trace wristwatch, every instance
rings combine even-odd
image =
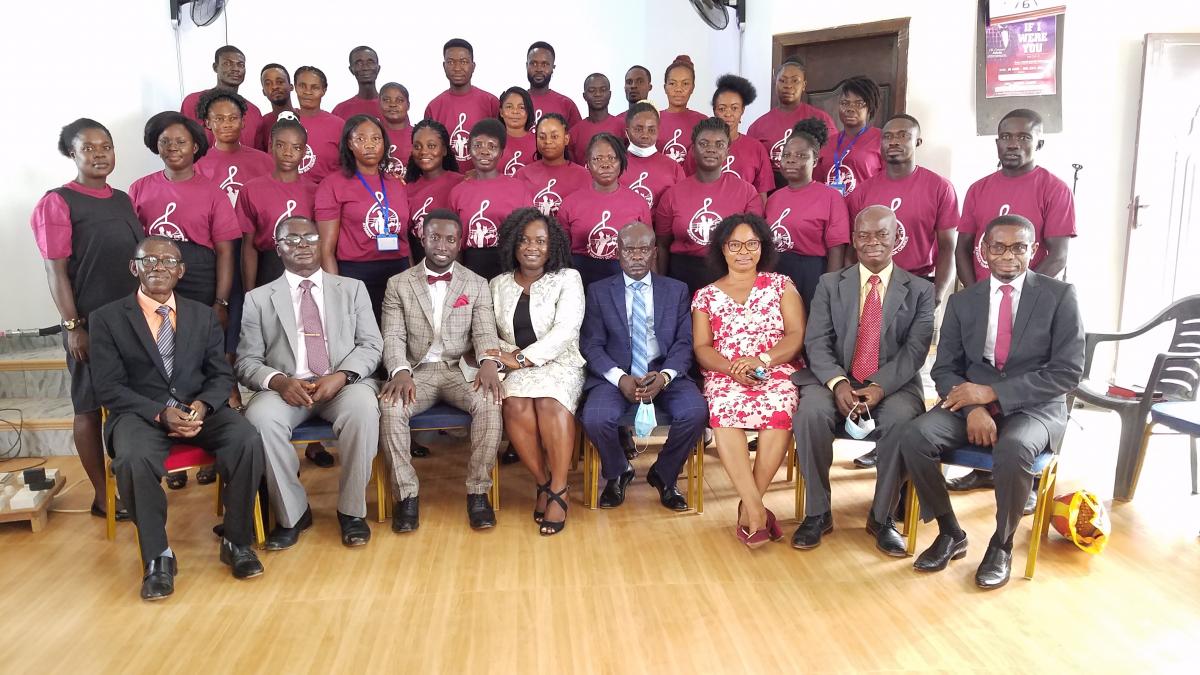
[[[60,326],[67,331],[73,331],[87,323],[85,318],[75,318],[73,319],[68,319],[61,321]]]
[[[216,298],[214,303],[222,306],[228,308],[229,306],[229,301],[225,299]]]
[[[340,370],[336,372],[342,373],[346,376],[347,380],[346,384],[352,384],[358,381],[361,377],[356,373],[349,370]]]
[[[766,352],[761,352],[757,358],[762,362],[765,367],[771,367],[771,359],[770,355]]]
[[[670,384],[673,378],[667,373],[659,370],[659,374],[663,377],[665,381],[664,382],[663,389],[666,389]]]
[[[523,352],[517,351],[514,357],[518,364],[520,368],[525,368],[527,365],[527,360]]]

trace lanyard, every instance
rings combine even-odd
[[[840,167],[842,162],[851,151],[860,136],[869,128],[865,125],[852,139],[845,152],[841,153],[841,145],[845,135],[845,131],[839,132],[837,144],[835,149],[834,172],[834,176],[840,176]]]
[[[377,194],[369,185],[363,176],[360,172],[356,172],[356,176],[376,204],[381,210],[381,221],[383,225],[382,231],[379,236],[388,236],[390,233],[389,229],[390,217],[391,212],[389,207],[390,205],[386,187],[386,182],[382,174],[380,174],[381,188],[383,198],[382,202],[378,199]]]

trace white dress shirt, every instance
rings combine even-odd
[[[289,287],[297,332],[296,337],[296,364],[293,372],[296,379],[308,379],[315,376],[308,367],[305,334],[300,312],[302,293],[300,284],[305,278],[285,270],[283,277]],[[322,325],[322,339],[325,340],[328,354],[328,340],[325,328],[325,314],[323,302],[323,271],[319,268],[310,276],[306,278],[315,284],[310,292],[316,305]],[[263,389],[267,389],[272,378],[283,373],[276,371],[268,375],[262,382]]]
[[[995,364],[995,352],[1000,306],[1003,296],[1000,287],[1006,283],[1014,288],[1011,293],[1012,311],[1012,319],[1015,320],[1024,282],[1027,272],[1023,273],[1011,282],[1004,282],[998,279],[993,275],[989,277],[990,281],[988,323],[983,352],[983,358],[990,363]]]
[[[641,281],[646,285],[640,290],[645,305],[648,322],[647,331],[647,364],[651,363],[661,355],[654,327],[654,316],[653,293],[651,278],[652,274],[647,274]],[[632,350],[632,317],[634,292],[632,285],[637,281],[622,273],[626,291],[624,295],[627,324],[630,328],[630,342]],[[620,378],[629,373],[618,367],[614,367],[604,374],[605,379],[615,386],[619,386]],[[664,369],[660,372],[666,373],[670,380],[674,380],[678,373],[671,369]]]
[[[443,344],[441,339],[442,315],[443,307],[450,281],[442,280],[432,284],[427,284],[432,309],[434,337],[426,356],[422,359],[421,363],[436,363],[442,361]],[[427,277],[440,275],[429,270],[422,260],[421,267]],[[407,368],[395,368],[389,374],[389,378],[402,370],[410,370]],[[455,266],[453,262],[447,272],[451,273],[455,272]]]

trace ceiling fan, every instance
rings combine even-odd
[[[190,17],[194,25],[201,27],[211,25],[221,14],[228,0],[170,0],[170,6],[171,20],[177,25],[179,21],[182,5],[190,4]]]
[[[744,24],[746,19],[746,7],[748,0],[690,0],[690,2],[705,23],[716,30],[723,30],[729,26],[729,17],[728,8],[733,8],[738,25]]]

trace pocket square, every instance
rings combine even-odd
[[[452,308],[457,308],[466,306],[470,304],[470,300],[466,294],[461,294],[456,300]]]

